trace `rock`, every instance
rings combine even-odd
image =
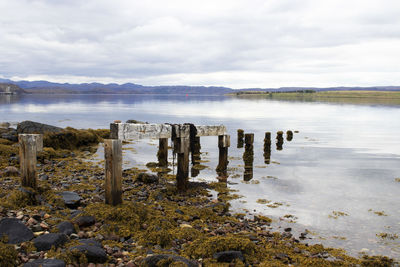
[[[45,234],[38,237],[33,240],[33,242],[38,251],[43,251],[50,250],[52,246],[58,247],[59,246],[65,243],[68,239],[66,235],[65,234],[57,233],[48,233],[50,234]]]
[[[79,245],[77,246],[71,247],[70,250],[71,251],[77,250],[85,254],[89,262],[98,263],[103,263],[107,261],[107,255],[105,251],[101,248],[96,246],[90,245]]]
[[[157,175],[150,174],[146,173],[139,173],[137,179],[139,181],[147,184],[154,183],[158,183],[159,179]]]
[[[14,218],[5,218],[0,221],[0,238],[3,236],[8,236],[8,243],[15,244],[21,243],[22,242],[29,241],[33,238],[34,238],[33,232],[27,227],[19,220]]]
[[[199,265],[195,262],[190,260],[179,256],[166,254],[156,254],[158,255],[154,255],[146,257],[143,261],[144,264],[143,265],[150,267],[155,267],[159,266],[158,264],[161,260],[165,260],[170,259],[173,261],[170,263],[182,263],[186,264],[187,267],[196,267]]]
[[[12,142],[18,142],[18,136],[16,130],[11,130],[9,131],[1,134],[1,138],[8,140]]]
[[[19,176],[20,172],[19,171],[16,167],[12,166],[7,166],[9,167],[4,168],[2,172],[1,171],[2,176],[6,177],[7,176]]]
[[[19,134],[24,133],[30,134],[35,133],[40,133],[42,134],[46,132],[57,133],[62,131],[63,129],[58,127],[40,123],[31,121],[24,121],[20,123],[19,123],[17,127],[17,131]]]
[[[23,265],[23,267],[65,267],[66,265],[64,261],[63,260],[55,259],[38,259],[31,262],[29,262]]]
[[[67,235],[71,235],[72,233],[76,233],[74,226],[71,222],[67,221],[66,221],[59,223],[57,226],[58,232]]]
[[[222,251],[224,252],[219,252],[214,254],[213,257],[215,259],[219,262],[224,262],[229,263],[237,259],[242,260],[240,261],[244,262],[244,258],[242,252],[240,251]]]
[[[79,206],[81,199],[81,197],[75,192],[68,191],[64,191],[60,193],[57,193],[62,197],[64,202],[67,207],[71,208],[75,208]]]
[[[75,221],[76,224],[80,227],[87,227],[95,224],[95,218],[92,216],[80,216],[82,217],[78,217]]]

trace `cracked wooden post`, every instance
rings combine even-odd
[[[177,137],[175,140],[175,146],[174,144],[175,151],[178,155],[178,162],[176,179],[177,181],[177,187],[178,191],[184,191],[186,190],[188,185],[189,169],[189,138],[187,137]]]
[[[228,149],[230,145],[230,136],[228,135],[219,135],[218,137],[219,157],[219,162],[217,167],[216,170],[218,174],[221,178],[227,178],[227,167],[229,162],[228,159]]]
[[[122,203],[122,141],[117,139],[105,139],[104,142],[105,168],[105,204],[117,205]]]
[[[159,167],[168,167],[168,138],[159,138],[159,147],[157,155],[158,159],[158,163]]]
[[[283,131],[279,131],[277,132],[276,143],[276,149],[278,150],[282,150],[283,148],[284,139],[283,138]]]
[[[20,160],[21,182],[22,187],[30,187],[36,190],[37,184],[36,170],[37,158],[37,152],[43,150],[43,134],[19,134],[19,152]]]

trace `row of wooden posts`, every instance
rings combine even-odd
[[[173,147],[174,151],[177,155],[177,170],[176,179],[177,189],[181,191],[186,190],[188,184],[189,170],[189,152],[192,151],[192,163],[193,161],[193,146],[200,143],[200,136],[218,136],[219,159],[217,168],[217,172],[220,177],[227,177],[228,155],[228,149],[230,146],[230,136],[226,134],[226,128],[223,126],[195,126],[191,124],[178,125],[150,124],[112,123],[110,126],[112,139],[104,139],[104,145],[105,167],[105,203],[115,205],[122,203],[122,140],[136,140],[144,138],[159,138],[159,150],[157,156],[160,167],[168,167],[168,138],[172,139]],[[20,156],[20,165],[22,181],[22,186],[36,188],[37,184],[36,171],[37,153],[43,149],[43,136],[40,134],[19,134]],[[249,181],[252,177],[252,168],[254,157],[254,133],[245,133],[238,130],[238,143],[244,141],[245,147],[245,151],[243,156],[245,163],[245,170],[244,179]],[[266,132],[264,142],[264,157],[270,156],[271,134]],[[283,136],[278,132],[277,142],[283,142]]]

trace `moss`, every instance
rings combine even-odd
[[[389,257],[379,256],[370,256],[364,255],[362,258],[361,262],[361,266],[366,267],[388,267],[393,266],[394,262],[393,259],[387,258]]]
[[[213,258],[214,253],[231,250],[238,251],[242,252],[246,260],[250,261],[250,262],[254,260],[258,257],[263,257],[257,247],[249,238],[229,234],[225,236],[204,237],[196,240],[188,246],[185,249],[184,253],[188,256],[192,258]]]
[[[12,190],[11,192],[4,197],[0,199],[1,206],[5,208],[12,209],[18,209],[23,208],[27,206],[33,205],[35,204],[35,200],[34,196],[32,196],[19,190]]]
[[[17,266],[18,253],[15,249],[13,245],[9,245],[4,243],[0,241],[0,262],[2,267],[10,267]]]
[[[110,133],[105,130],[94,130],[90,129],[86,130],[79,130],[72,128],[68,127],[59,133],[45,133],[44,135],[43,142],[45,147],[51,147],[55,149],[67,149],[72,150],[79,149],[90,146],[95,145],[102,141],[104,137],[107,137]]]
[[[12,145],[13,143],[13,142],[6,139],[0,138],[0,144],[3,145]]]

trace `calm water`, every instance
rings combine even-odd
[[[313,239],[308,241],[346,248],[354,256],[361,250],[374,254],[383,254],[400,259],[400,240],[394,235],[400,235],[400,183],[394,179],[400,178],[400,107],[351,105],[238,99],[223,97],[195,96],[124,96],[96,95],[78,96],[58,95],[54,96],[26,96],[0,97],[0,121],[12,121],[33,120],[63,127],[68,126],[79,128],[108,128],[110,122],[118,119],[122,121],[133,119],[155,123],[181,123],[188,122],[207,125],[224,124],[231,135],[229,185],[244,197],[233,202],[233,208],[235,212],[249,211],[254,214],[262,213],[294,228],[296,233],[308,229]],[[255,135],[254,178],[248,182],[243,182],[243,149],[236,148],[236,131],[239,127]],[[215,181],[218,152],[216,136],[201,138],[202,158],[209,168],[201,171],[194,180]],[[150,161],[156,161],[157,140],[146,140],[132,144],[137,153],[125,151],[125,168],[138,164],[143,166]],[[275,132],[289,130],[298,131],[291,142],[285,140],[282,150],[277,151],[273,143],[270,163],[265,165],[263,155],[263,138],[266,131],[272,132],[272,138],[274,143]],[[259,198],[279,203],[275,209],[256,202]],[[380,233],[388,233],[390,238],[383,239],[376,235]],[[374,212],[385,212],[383,217]]]

